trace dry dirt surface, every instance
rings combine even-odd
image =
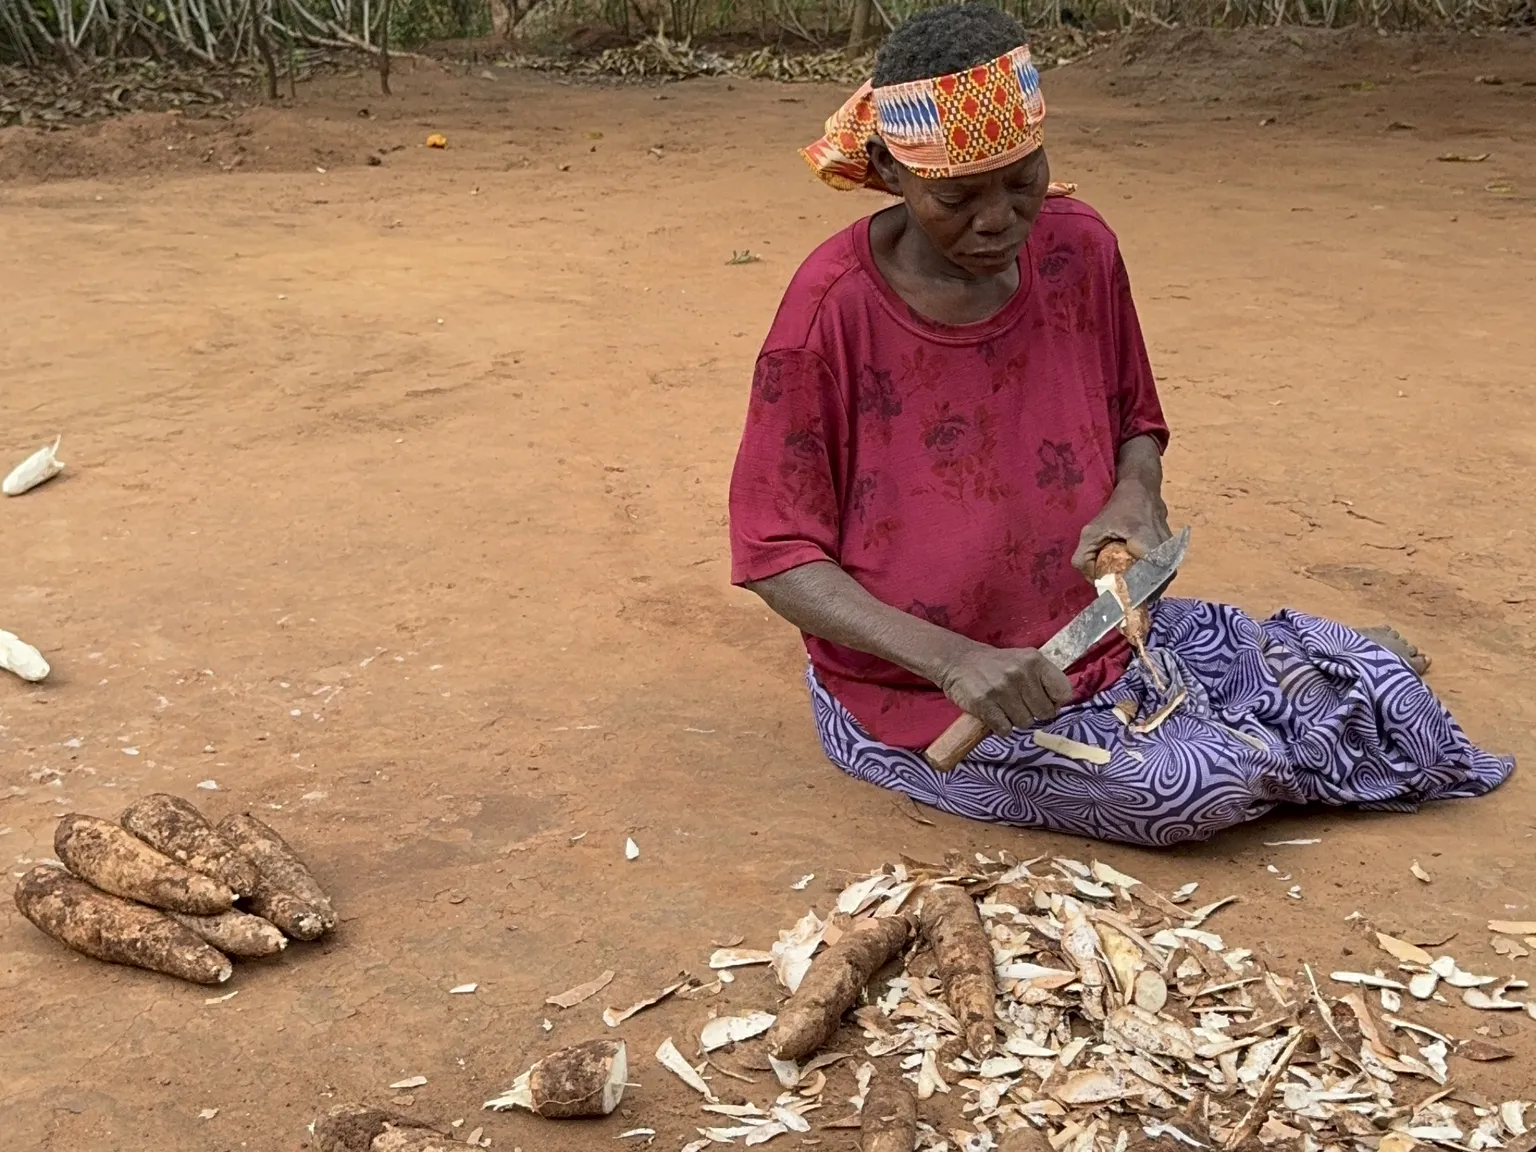
[[[1202,846],[1155,854],[932,817],[929,824],[824,764],[809,721],[796,636],[727,582],[725,489],[755,351],[798,259],[874,202],[818,188],[794,154],[843,93],[718,80],[655,87],[586,87],[502,71],[401,65],[391,100],[360,75],[301,89],[297,105],[220,120],[139,116],[66,133],[0,133],[0,446],[8,461],[63,433],[64,477],[0,509],[0,623],[44,649],[55,671],[43,686],[0,679],[0,849],[13,872],[47,855],[59,813],[113,814],[146,790],[173,790],[219,815],[249,807],[282,830],[333,892],[342,923],[326,942],[236,969],[234,998],[74,956],[0,909],[0,1147],[11,1150],[302,1149],[314,1115],[338,1100],[390,1101],[390,1082],[427,1077],[400,1106],[530,1152],[576,1152],[643,1124],[674,1150],[700,1120],[695,1097],[649,1059],[667,1035],[687,1049],[706,1014],[775,1003],[767,977],[749,972],[714,1000],[664,1004],[625,1024],[638,1083],[610,1121],[564,1126],[478,1107],[552,1046],[605,1033],[599,1011],[639,1000],[737,934],[759,948],[851,874],[897,858],[984,850],[1097,856],[1154,884],[1243,897],[1213,925],[1282,968],[1375,966],[1358,921],[1448,946],[1466,966],[1536,978],[1536,961],[1493,956],[1489,917],[1536,918],[1530,768],[1492,798],[1402,815],[1287,814]],[[1453,41],[1185,36],[1170,32],[1047,74],[1053,164],[1120,232],[1173,427],[1168,502],[1196,541],[1180,590],[1262,611],[1289,604],[1366,625],[1390,618],[1436,656],[1431,680],[1478,742],[1521,755],[1536,724],[1532,367],[1536,356],[1536,42],[1522,35]],[[1500,1100],[1536,1083],[1536,1023],[1494,1020],[1516,1060],[1457,1067],[1461,1082]],[[564,1013],[543,1000],[611,968],[608,991]],[[1491,1020],[1466,1008],[1427,1006],[1423,1021],[1465,1036]],[[830,1131],[819,1147],[847,1152],[856,1134]]]

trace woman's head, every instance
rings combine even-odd
[[[1012,267],[1040,211],[1049,186],[1049,167],[1043,148],[1035,148],[1004,166],[990,171],[940,178],[924,178],[896,159],[878,135],[868,144],[869,160],[885,186],[902,196],[914,221],[937,250],[954,265],[975,275],[996,274]],[[1026,42],[1026,32],[1014,17],[981,3],[960,3],[929,10],[909,19],[892,34],[878,54],[872,84],[876,90],[963,73],[979,66],[991,66]]]
[[[918,13],[895,30],[877,53],[872,85],[879,88],[952,74],[998,59],[1027,42],[1027,33],[1015,18],[984,3],[953,3]]]

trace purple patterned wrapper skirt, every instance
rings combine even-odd
[[[816,723],[828,759],[851,776],[907,794],[921,803],[967,818],[1151,846],[1198,840],[1261,816],[1280,803],[1412,812],[1423,802],[1481,796],[1505,782],[1515,761],[1476,748],[1419,676],[1400,658],[1344,625],[1287,610],[1262,623],[1228,605],[1168,598],[1155,606],[1149,648],[1162,688],[1138,659],[1117,683],[1084,703],[1067,708],[1043,730],[1108,751],[1109,763],[1096,765],[1039,747],[1032,731],[1017,731],[1005,740],[991,735],[950,774],[937,773],[917,753],[874,741],[812,673],[809,677]],[[1181,692],[1184,700],[1161,724],[1142,734],[1135,731]]]

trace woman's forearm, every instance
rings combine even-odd
[[[1116,490],[1124,487],[1151,499],[1160,505],[1162,501],[1161,492],[1163,476],[1162,459],[1156,439],[1150,435],[1141,435],[1126,441],[1121,447],[1117,455]]]
[[[828,561],[810,563],[748,586],[779,615],[813,636],[884,659],[938,686],[959,708],[979,718],[997,735],[1052,719],[1073,696],[1072,685],[1064,674],[1035,649],[1001,649],[977,642],[880,602],[837,565]]]
[[[885,660],[933,683],[940,683],[944,672],[963,652],[979,646],[974,641],[879,601],[836,564],[828,561],[806,564],[761,581],[746,585],[762,598],[774,612],[808,634]]]

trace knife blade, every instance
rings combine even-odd
[[[1187,553],[1191,530],[1187,525],[1181,532],[1151,551],[1123,574],[1128,603],[1122,603],[1113,591],[1106,590],[1041,647],[1039,652],[1064,672],[1125,620],[1126,614],[1160,594],[1172,580]],[[923,752],[926,760],[936,771],[949,772],[978,746],[990,731],[984,721],[963,713]]]

